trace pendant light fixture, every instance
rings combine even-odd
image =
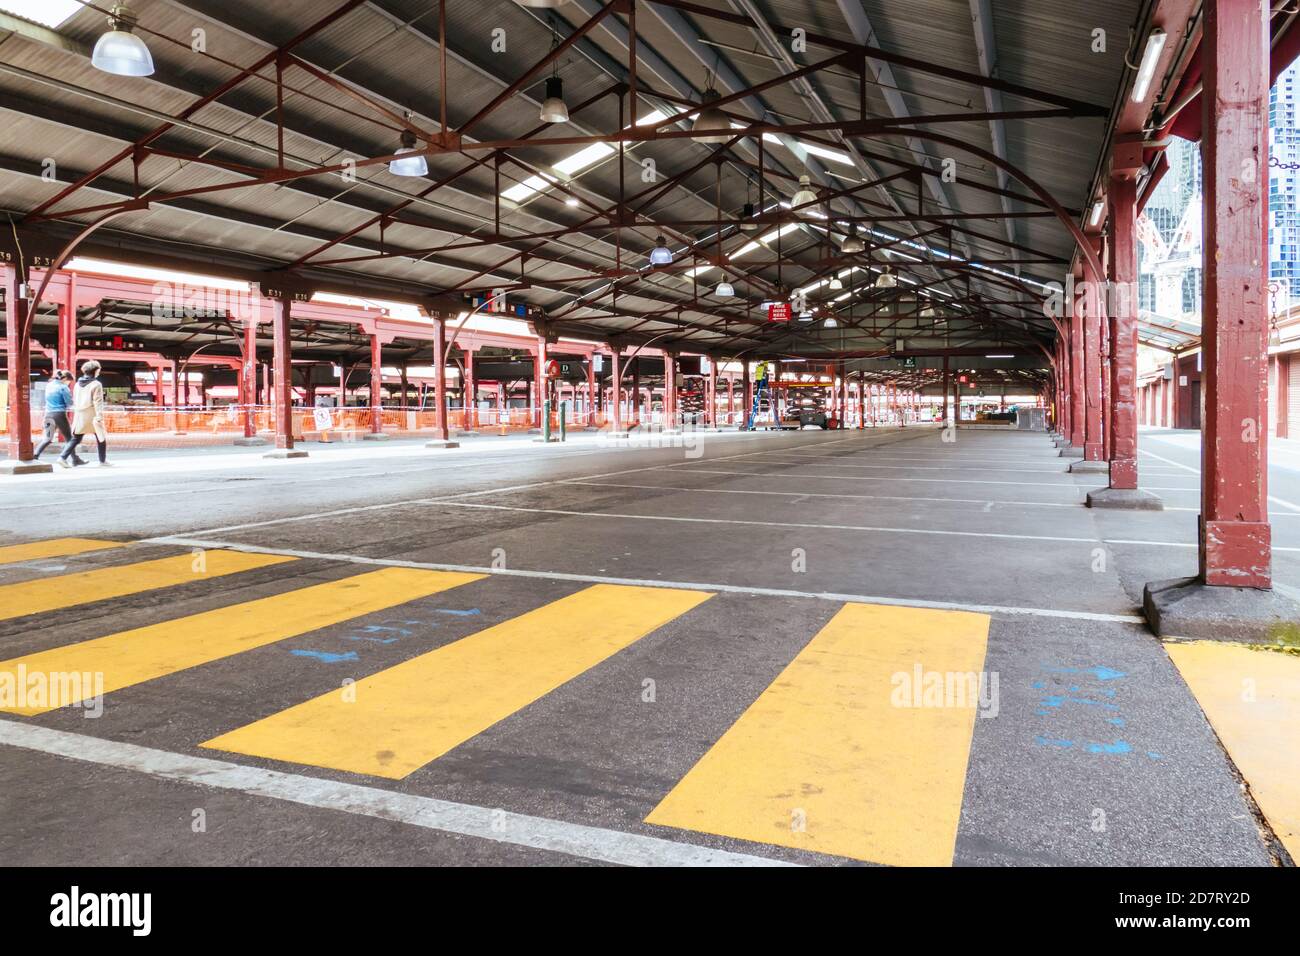
[[[124,76],[148,76],[154,74],[154,65],[151,54],[146,44],[132,32],[138,20],[136,14],[123,4],[117,4],[112,8],[109,18],[111,29],[100,36],[93,49],[91,59],[92,66],[107,73]]]
[[[564,0],[515,0],[522,7],[538,9],[555,9],[559,7]]]
[[[837,274],[831,278],[828,285],[829,291],[841,291],[843,288],[843,283]]]
[[[897,286],[897,278],[892,272],[890,266],[885,266],[877,278],[874,286],[881,289],[894,288]]]
[[[794,208],[817,202],[817,198],[811,187],[810,175],[802,175],[799,179],[799,188],[790,202]]]
[[[838,325],[837,321],[834,316],[828,316],[825,320],[823,324],[823,328],[836,328]]]
[[[673,263],[673,254],[666,246],[664,237],[661,235],[656,238],[656,245],[649,255],[649,261],[652,266],[669,265]]]
[[[569,122],[569,112],[563,97],[563,83],[558,74],[555,61],[552,61],[552,75],[545,80],[545,97],[540,109],[539,115],[542,122],[554,124]],[[551,49],[553,54],[559,44],[558,29],[553,17],[550,22],[552,32]]]
[[[401,147],[395,151],[395,156],[400,157],[389,161],[389,170],[391,174],[404,177],[422,177],[428,174],[427,162],[425,156],[419,151],[414,133],[409,130],[403,130],[400,137]]]
[[[729,119],[720,108],[712,105],[721,98],[720,93],[710,85],[702,94],[701,101],[704,108],[694,118],[692,130],[696,132],[709,131],[721,131],[714,135],[694,137],[696,142],[709,143],[722,143],[728,141],[732,135]]]
[[[851,222],[849,226],[848,234],[841,244],[841,252],[845,254],[856,254],[864,251],[864,245],[861,239],[857,235],[856,224]]]
[[[734,297],[735,293],[733,287],[724,275],[722,279],[717,286],[715,290],[715,295],[724,298]]]
[[[739,224],[740,232],[751,233],[759,231],[761,224],[753,220],[757,213],[752,194],[753,178],[747,175],[746,194],[746,201],[743,206]]]

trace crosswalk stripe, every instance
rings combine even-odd
[[[596,585],[364,678],[343,691],[331,692],[205,742],[203,747],[399,780],[710,598],[711,594],[684,590],[608,585]]]
[[[0,586],[0,621],[208,579],[287,562],[294,558],[229,551],[205,551],[202,556],[187,554],[129,564],[48,577]]]
[[[483,575],[388,568],[183,617],[21,657],[0,663],[0,692],[8,682],[14,688],[31,685],[32,675],[43,675],[50,700],[0,700],[0,711],[30,716],[79,702],[102,688],[86,691],[95,681],[69,681],[71,676],[102,675],[103,694],[405,603],[481,579]]]
[[[1300,658],[1237,645],[1201,641],[1166,644],[1166,649],[1242,776],[1272,829],[1294,860],[1300,860],[1300,747]]]
[[[51,558],[72,556],[95,551],[123,547],[121,542],[72,537],[44,540],[0,547],[0,564],[5,564]]]
[[[648,823],[892,865],[951,865],[976,713],[977,686],[985,655],[990,618],[984,614],[847,603],[648,815]],[[948,681],[954,693],[943,694]]]

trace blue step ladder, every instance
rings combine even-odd
[[[769,410],[771,405],[768,379],[761,379],[758,384],[755,394],[753,403],[746,422],[746,431],[753,431],[759,412]]]

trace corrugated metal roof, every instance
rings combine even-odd
[[[437,290],[490,286],[520,277],[519,252],[529,254],[524,273],[535,282],[642,263],[658,232],[668,233],[674,246],[713,234],[708,225],[674,228],[645,223],[621,234],[600,218],[582,233],[537,240],[511,238],[568,227],[591,216],[550,189],[500,209],[500,244],[447,249],[496,236],[496,178],[489,162],[422,199],[413,194],[483,154],[430,156],[430,180],[395,178],[383,167],[363,167],[354,182],[335,175],[198,194],[134,213],[104,230],[116,242],[145,241],[286,265],[342,232],[361,229],[322,257],[357,260],[330,267],[336,273]],[[40,178],[42,160],[54,158],[64,184],[153,130],[160,116],[173,116],[334,9],[316,0],[137,0],[133,4],[158,68],[154,78],[115,78],[91,68],[86,54],[103,27],[101,15],[85,8],[60,27],[57,46],[40,30],[0,37],[0,182],[7,211],[21,217],[62,188]],[[997,77],[1052,94],[1109,107],[1122,77],[1128,31],[1143,5],[1138,0],[993,2]],[[426,130],[436,130],[440,101],[437,5],[426,0],[369,0],[303,42],[293,54]],[[723,93],[788,74],[739,0],[716,0],[715,9],[746,19],[735,23],[642,1],[637,10],[643,114],[653,106],[682,109],[677,96],[697,103],[710,75]],[[453,129],[465,123],[599,7],[593,0],[574,0],[550,15],[506,0],[447,0],[447,114]],[[681,322],[699,326],[688,340],[728,348],[755,346],[754,306],[702,297],[718,279],[715,267],[693,284],[671,274],[622,282],[615,315],[565,308],[563,316],[595,334],[631,329],[657,334]],[[397,147],[399,122],[292,65],[286,71],[284,148],[291,167],[383,155]],[[273,168],[278,137],[273,68],[269,66],[153,142],[170,151],[263,169]],[[882,50],[972,73],[980,71],[969,3],[964,0],[846,0],[861,5]],[[1104,118],[1004,120],[1008,156],[1069,208],[1083,205],[1107,125]],[[812,97],[786,83],[726,106],[736,117],[817,123],[826,108],[838,122],[858,119],[858,82],[850,65],[810,77]],[[867,118],[892,118],[890,97],[900,97],[911,115],[981,113],[986,105],[977,85],[895,63],[892,90],[870,79],[864,92]],[[571,106],[626,79],[625,21],[614,15],[556,62]],[[961,224],[984,235],[951,234],[952,248],[983,260],[1070,256],[1073,242],[1058,222],[1050,218],[1017,219],[1013,233],[1028,252],[1006,248],[1002,221],[976,218]],[[888,159],[935,168],[950,149],[917,144],[898,129],[854,140],[871,159],[863,170],[824,156],[815,160],[836,189],[901,169]],[[782,239],[791,260],[780,266],[756,252],[731,267],[743,296],[767,297],[777,281],[796,288],[816,274],[820,232],[806,228]],[[925,213],[978,215],[1000,212],[997,170],[982,158],[956,154],[958,179],[921,192]],[[696,166],[713,147],[676,138],[633,144],[621,180],[628,195],[652,189],[638,174],[651,159],[660,181]],[[718,169],[707,163],[642,210],[656,219],[706,222],[717,216]],[[245,181],[237,171],[153,155],[139,166],[139,189],[153,195]],[[853,41],[838,0],[753,0],[761,21]],[[537,111],[545,69],[471,130],[465,144],[516,138],[539,126]],[[721,166],[721,216],[731,218],[754,192],[751,142],[738,147]],[[875,215],[917,208],[916,183],[901,182],[836,203],[836,212]],[[621,164],[608,156],[580,171],[571,187],[598,209],[616,207]],[[135,188],[130,163],[122,163],[58,206],[62,211],[129,198]],[[619,126],[618,98],[608,95],[546,135],[593,135]],[[767,188],[789,197],[803,161],[778,142],[764,143]],[[526,288],[519,296],[553,311],[609,284],[597,275],[588,282]],[[973,119],[927,127],[989,151],[994,143],[988,121]],[[859,309],[860,328],[835,337],[853,351],[882,347],[888,342]],[[512,147],[519,159],[544,170],[581,147]],[[814,348],[818,338],[803,324],[775,348]],[[503,191],[532,175],[507,159],[500,168]],[[837,52],[814,44],[792,57],[797,64],[818,62]],[[841,149],[838,131],[804,135],[804,144]],[[404,197],[411,203],[381,230],[372,220]],[[1048,336],[1052,330],[1014,322],[1013,335]],[[1092,29],[1107,31],[1107,52],[1091,53]],[[1034,264],[1023,273],[1055,279],[1060,267]],[[974,286],[990,296],[1007,291],[987,275]],[[1006,110],[1043,106],[1006,93]],[[189,48],[196,27],[205,30],[206,55]],[[409,257],[362,259],[393,249],[419,251]],[[965,281],[949,273],[937,288],[962,288]],[[880,232],[903,236],[906,226],[886,222]],[[729,253],[753,237],[727,238]],[[922,282],[937,274],[919,267]]]

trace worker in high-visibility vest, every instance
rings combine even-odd
[[[757,384],[760,389],[765,385],[768,377],[768,361],[760,361],[756,367],[756,376]]]

